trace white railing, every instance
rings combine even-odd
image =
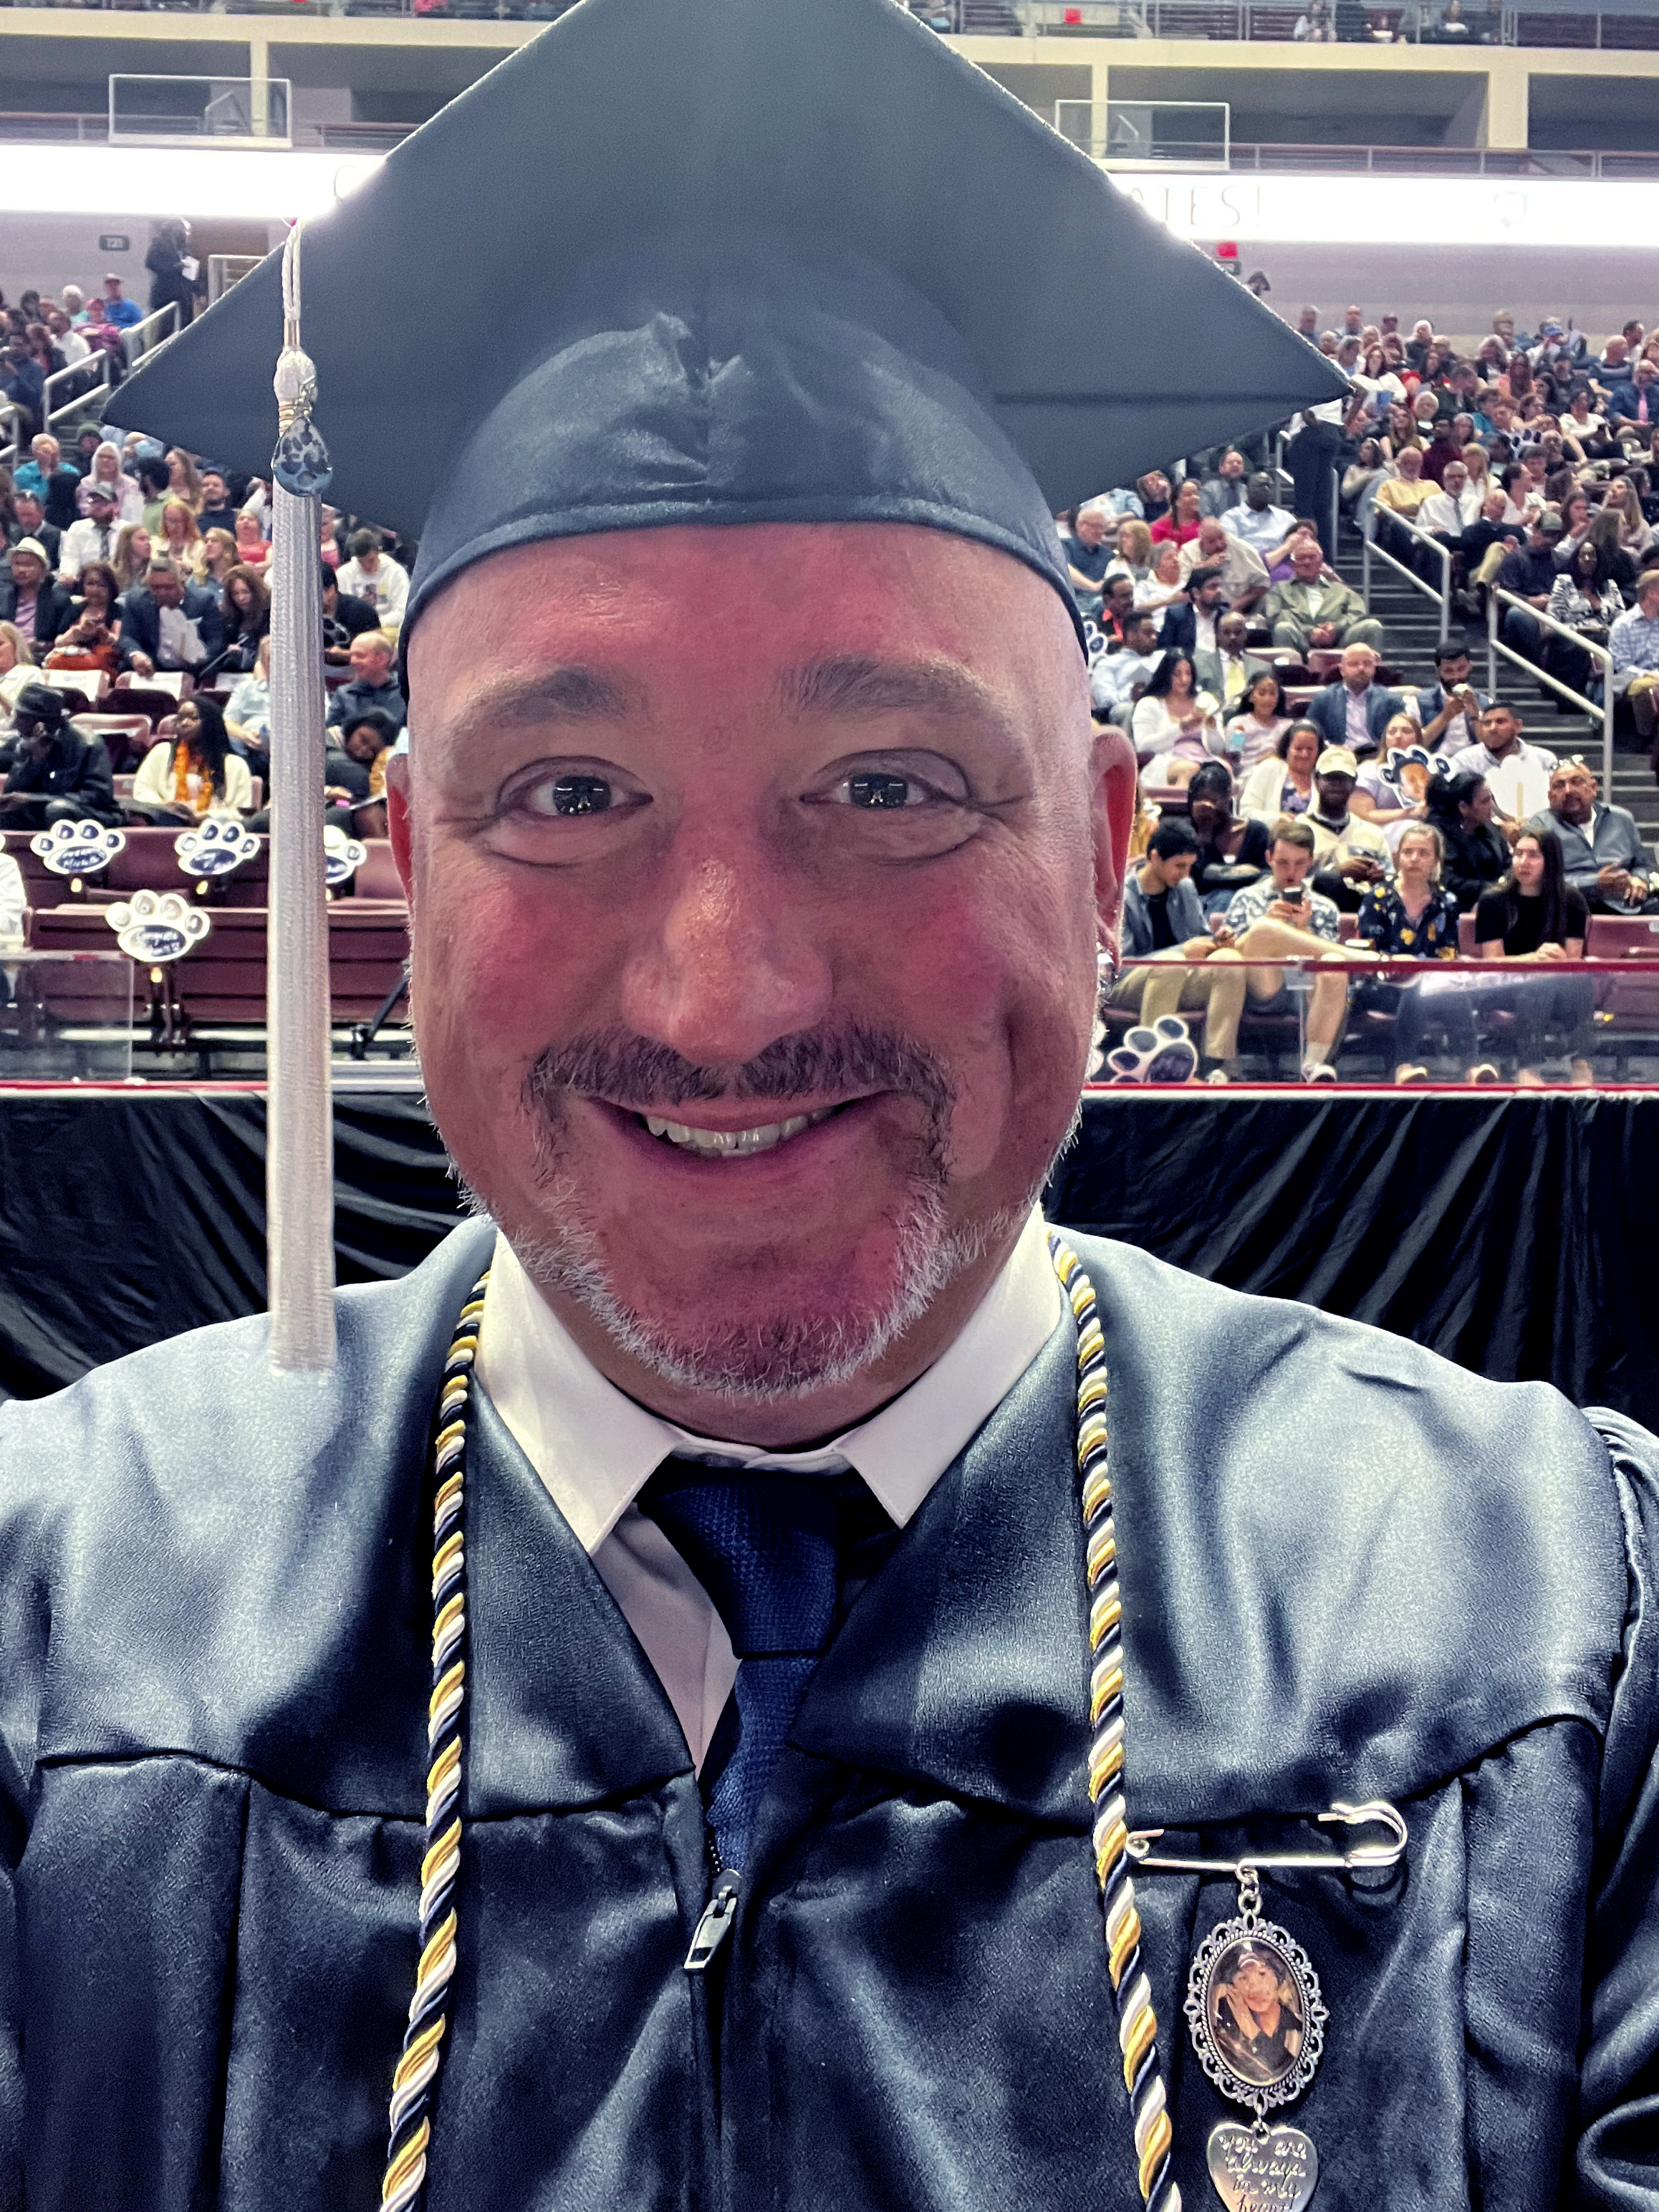
[[[1370,577],[1372,559],[1381,560],[1415,589],[1436,604],[1438,612],[1438,638],[1443,644],[1449,635],[1452,599],[1453,556],[1444,544],[1409,520],[1374,506],[1368,522],[1377,530],[1384,519],[1434,556],[1441,569],[1441,586],[1438,591],[1419,572],[1380,544],[1369,527],[1363,538],[1361,592],[1369,609],[1371,595]]]
[[[56,437],[58,425],[66,423],[84,410],[87,402],[112,388],[112,365],[109,352],[99,348],[84,359],[48,376],[44,381],[42,400],[42,428]]]
[[[175,302],[168,302],[160,309],[153,312],[128,331],[125,340],[128,367],[134,368],[143,358],[175,334],[179,327],[179,308]]]
[[[1601,787],[1604,796],[1611,797],[1613,775],[1613,726],[1616,710],[1611,653],[1516,595],[1492,585],[1487,586],[1488,688],[1495,696],[1497,686],[1497,659],[1499,654],[1593,718],[1599,716],[1601,721]],[[1499,602],[1570,642],[1602,668],[1602,702],[1598,705],[1523,653],[1504,643],[1499,635]]]
[[[0,465],[15,469],[21,459],[21,442],[18,430],[21,411],[14,403],[0,399]]]

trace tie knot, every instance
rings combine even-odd
[[[773,1469],[728,1469],[672,1458],[653,1475],[637,1499],[641,1510],[655,1521],[696,1576],[719,1613],[738,1658],[818,1654],[826,1645],[835,1620],[840,1583],[840,1500],[834,1479]]]

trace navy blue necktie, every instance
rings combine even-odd
[[[695,1574],[722,1619],[739,1663],[734,1691],[736,1735],[725,1764],[704,1771],[708,1818],[722,1869],[743,1870],[753,1820],[819,1655],[830,1642],[841,1593],[842,1487],[834,1478],[765,1469],[747,1471],[671,1458],[653,1477],[638,1498],[639,1509],[656,1522]],[[728,1735],[729,1706],[716,1737]]]

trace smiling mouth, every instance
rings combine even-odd
[[[670,1146],[695,1153],[698,1158],[732,1159],[750,1157],[775,1149],[843,1110],[843,1105],[834,1105],[776,1121],[738,1130],[722,1130],[689,1125],[648,1114],[639,1114],[635,1117],[651,1136]]]

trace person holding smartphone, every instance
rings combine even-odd
[[[1237,892],[1226,909],[1225,923],[1244,965],[1247,999],[1261,1012],[1288,1011],[1295,1003],[1288,985],[1293,970],[1261,963],[1300,960],[1334,963],[1341,958],[1339,911],[1332,901],[1310,887],[1306,880],[1315,863],[1316,834],[1304,819],[1286,816],[1274,823],[1267,875]],[[1313,975],[1308,999],[1302,1076],[1304,1081],[1334,1080],[1331,1058],[1338,1042],[1347,1006],[1347,976],[1345,969],[1334,964]],[[1212,1005],[1208,1043],[1230,1076],[1235,1074],[1236,1036],[1217,1017]]]

